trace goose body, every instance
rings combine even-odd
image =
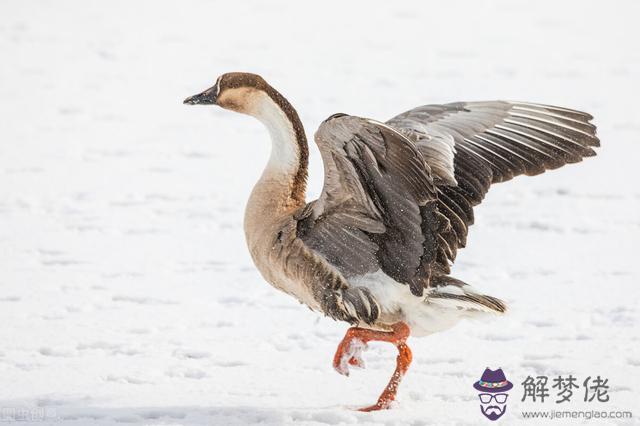
[[[522,174],[534,175],[596,154],[592,148],[600,145],[590,115],[570,109],[520,102],[490,101],[421,106],[383,122],[337,113],[323,122],[314,136],[324,161],[325,182],[319,199],[305,202],[308,150],[302,123],[290,103],[256,74],[230,73],[221,76],[213,87],[184,101],[189,104],[212,104],[253,116],[265,124],[273,142],[268,164],[252,192],[246,208],[244,226],[246,240],[252,259],[266,281],[318,312],[353,325],[340,345],[333,364],[340,373],[347,374],[349,365],[359,365],[362,342],[381,339],[395,344],[400,354],[395,374],[373,409],[387,408],[412,357],[405,342],[408,335],[423,336],[450,328],[461,318],[506,311],[506,304],[449,275],[458,248],[465,247],[468,228],[473,222],[473,207],[480,203],[491,185]]]

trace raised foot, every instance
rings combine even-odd
[[[365,368],[365,364],[361,354],[367,349],[367,344],[357,338],[353,338],[348,341],[343,340],[339,346],[334,357],[333,364],[334,369],[339,373],[346,376],[349,376],[349,367],[351,366],[359,368]]]
[[[359,411],[368,412],[389,409],[396,396],[398,387],[412,360],[412,352],[406,344],[406,340],[410,333],[409,327],[404,322],[393,324],[391,332],[378,331],[354,327],[349,329],[339,345],[332,364],[338,373],[349,376],[349,366],[365,367],[361,355],[367,347],[366,343],[373,340],[390,342],[396,346],[398,351],[395,370],[388,384],[378,399],[377,404],[359,409]]]

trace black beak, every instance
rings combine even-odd
[[[201,104],[204,105],[215,105],[217,100],[218,88],[217,83],[216,85],[208,89],[201,93],[191,96],[187,98],[183,101],[184,104],[195,105]]]

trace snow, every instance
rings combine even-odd
[[[607,377],[610,385],[610,403],[571,401],[570,409],[625,409],[639,416],[640,357],[637,249],[640,226],[638,78],[640,74],[639,2],[549,1],[404,2],[215,2],[194,0],[174,2],[6,0],[0,3],[0,352],[0,420],[23,419],[22,424],[220,424],[384,424],[439,425],[484,423],[472,385],[486,367],[502,367],[514,386],[503,423],[520,422],[519,411],[565,407],[521,401],[523,378],[535,374]],[[547,103],[587,110],[595,116],[603,146],[595,158],[534,178],[522,178],[494,187],[478,210],[467,248],[460,252],[453,275],[509,303],[509,315],[489,321],[464,321],[448,332],[409,341],[415,359],[402,384],[395,410],[368,414],[351,410],[375,402],[393,370],[395,347],[373,342],[363,356],[367,366],[345,378],[332,370],[331,360],[347,326],[319,316],[265,284],[251,263],[242,234],[243,206],[269,155],[268,133],[257,120],[217,109],[182,105],[181,100],[212,85],[219,74],[235,69],[260,73],[298,108],[309,136],[328,115],[339,111],[383,120],[419,104],[464,100],[513,99]],[[310,200],[318,195],[323,178],[319,153],[311,147]]]

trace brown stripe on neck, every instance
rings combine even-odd
[[[308,158],[309,154],[307,141],[304,129],[301,121],[296,111],[286,98],[268,84],[263,89],[269,96],[281,109],[286,115],[292,125],[298,147],[298,166],[293,178],[291,189],[291,199],[298,205],[304,204],[305,200],[306,187],[308,171]]]

